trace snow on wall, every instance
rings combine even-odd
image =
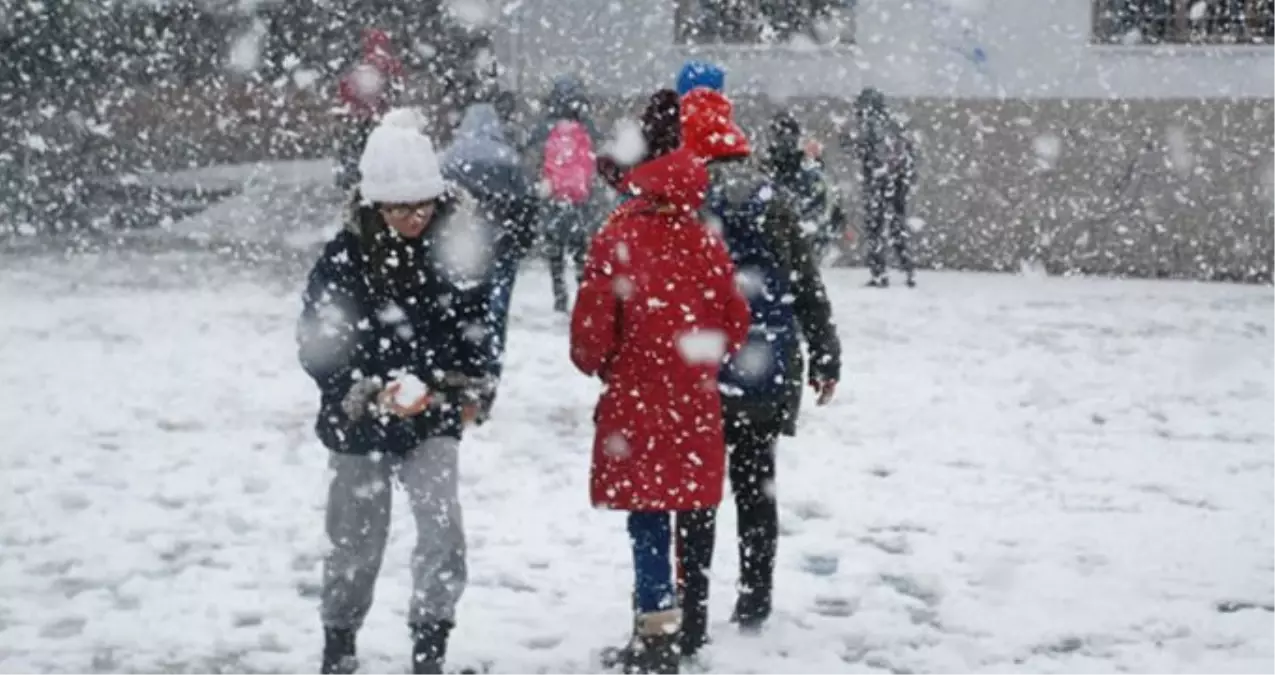
[[[674,0],[523,0],[506,4],[502,15],[507,33],[504,46],[520,89],[539,90],[556,74],[567,71],[585,72],[594,90],[603,95],[632,95],[671,84],[677,67],[694,54],[717,60],[731,70],[730,85],[733,91],[755,91],[776,96],[850,97],[865,85],[877,85],[891,95],[987,98],[1274,98],[1275,89],[1272,46],[1187,46],[1163,47],[1091,45],[1091,0],[857,0],[855,45],[836,48],[687,47],[674,44]]]

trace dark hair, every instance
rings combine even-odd
[[[643,161],[648,161],[672,152],[681,145],[680,110],[680,99],[675,91],[670,89],[662,89],[653,93],[648,99],[648,103],[641,116],[641,126],[643,137],[647,145],[647,154]]]

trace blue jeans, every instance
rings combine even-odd
[[[628,529],[632,546],[635,574],[634,597],[637,613],[644,614],[671,609],[676,605],[674,588],[672,580],[670,548],[672,543],[671,514],[667,512],[630,512],[628,516]]]

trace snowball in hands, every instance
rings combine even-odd
[[[407,374],[395,380],[393,384],[395,391],[392,399],[396,405],[407,408],[417,405],[421,402],[421,399],[427,396],[429,392],[425,384],[413,374]]]

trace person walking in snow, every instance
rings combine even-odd
[[[914,263],[910,251],[910,233],[906,225],[907,202],[916,178],[916,150],[900,121],[888,111],[884,95],[877,89],[869,87],[861,91],[854,104],[857,126],[856,151],[862,163],[862,179],[866,220],[867,262],[871,276],[867,286],[885,288],[889,285],[886,267],[886,246],[893,247],[909,287],[915,287]]]
[[[381,29],[367,28],[362,31],[362,59],[346,72],[338,81],[338,95],[341,106],[341,115],[336,142],[337,166],[336,186],[346,191],[359,182],[358,162],[367,138],[381,116],[388,110],[395,95],[402,88],[403,65],[396,55],[388,33]]]
[[[595,150],[599,136],[590,114],[590,105],[582,82],[574,76],[563,76],[555,80],[546,101],[546,118],[529,136],[527,153],[537,160],[543,204],[542,223],[547,244],[555,311],[566,313],[569,299],[566,278],[566,259],[570,258],[578,282],[582,273],[584,256],[592,228],[596,155]]]
[[[759,628],[771,615],[778,534],[778,515],[775,485],[775,451],[779,435],[794,435],[804,381],[817,392],[820,406],[832,401],[840,375],[840,346],[825,289],[817,267],[802,236],[796,211],[746,154],[716,159],[709,165],[713,183],[705,205],[710,219],[719,225],[749,301],[751,322],[748,344],[725,365],[720,377],[730,480],[738,513],[739,593],[731,619],[747,631]],[[693,656],[707,642],[709,571],[715,544],[715,509],[678,514],[678,577],[684,612],[682,655]],[[694,147],[702,135],[696,121],[726,114],[718,88],[724,84],[724,73],[710,64],[690,63],[678,78],[679,88],[690,87],[680,103],[684,144]],[[811,352],[808,367],[803,362],[799,337],[804,337]]]
[[[320,388],[317,436],[330,452],[329,465],[333,473],[328,493],[326,527],[331,546],[323,565],[321,612],[325,640],[321,670],[325,673],[352,673],[357,666],[356,637],[371,606],[390,526],[392,478],[405,488],[416,525],[416,545],[410,562],[414,588],[407,615],[413,640],[413,673],[440,673],[457,607],[467,581],[466,550],[458,491],[458,448],[464,425],[476,418],[486,388],[491,356],[481,339],[491,290],[481,274],[448,252],[449,241],[474,239],[475,219],[464,214],[472,198],[446,185],[431,140],[421,132],[426,120],[415,110],[401,109],[388,112],[369,136],[359,164],[360,181],[352,197],[345,227],[328,243],[308,276],[297,333],[300,363]]]
[[[485,219],[495,230],[494,248],[491,257],[491,297],[489,301],[489,329],[486,337],[490,352],[491,375],[497,380],[501,377],[512,293],[520,263],[531,247],[536,234],[539,203],[534,190],[520,163],[517,152],[507,141],[497,109],[491,104],[479,103],[468,107],[455,134],[455,140],[444,156],[443,176],[467,191],[477,199]],[[496,391],[494,382],[481,414],[484,419],[489,415]]]
[[[634,564],[635,635],[623,653],[625,672],[676,673],[679,669],[680,610],[671,576],[671,512],[715,508],[722,496],[725,453],[717,375],[723,354],[735,351],[748,334],[748,305],[735,286],[732,264],[722,242],[698,218],[708,184],[707,159],[748,151],[746,141],[730,117],[728,103],[726,113],[696,123],[697,142],[636,166],[618,182],[627,197],[592,240],[571,321],[571,360],[583,374],[599,377],[605,385],[594,414],[596,429],[591,462],[590,495],[594,506],[627,511]]]

